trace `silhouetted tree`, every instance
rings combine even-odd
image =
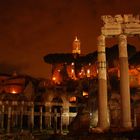
[[[134,53],[136,54],[132,56],[129,60],[129,64],[135,66],[139,65],[140,63],[140,52],[136,52],[138,53]]]

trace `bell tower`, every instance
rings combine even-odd
[[[75,54],[81,54],[80,43],[80,42],[77,38],[77,37],[76,35],[74,42],[73,40],[72,53]]]

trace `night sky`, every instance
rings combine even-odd
[[[140,0],[130,0],[132,1],[124,0],[0,0],[0,73],[11,73],[16,70],[18,73],[31,75],[35,77],[40,77],[49,78],[51,69],[51,66],[43,61],[44,56],[50,53],[70,53],[72,49],[72,43],[76,35],[80,39],[81,43],[82,54],[90,53],[96,50],[97,36],[100,35],[100,29],[103,24],[101,19],[101,15],[131,14],[131,13],[135,15],[140,14]],[[128,39],[129,43],[136,46],[139,51],[140,49],[140,38],[136,38],[132,39]],[[117,43],[117,38],[116,41],[107,41],[107,46],[109,47],[113,44]]]

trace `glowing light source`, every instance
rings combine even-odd
[[[69,101],[72,102],[76,102],[76,98],[77,97],[73,96],[71,97],[70,97]]]
[[[13,94],[17,94],[17,91],[14,89],[12,89],[11,93]]]
[[[90,69],[88,69],[87,72],[87,77],[90,77]]]
[[[56,77],[52,77],[52,80],[55,81],[56,79]]]
[[[96,72],[98,75],[98,68]]]
[[[88,74],[90,74],[90,70],[88,68],[87,73]]]
[[[74,69],[72,69],[71,72],[74,73]]]
[[[73,67],[74,63],[74,62],[72,62],[71,64]]]
[[[88,97],[88,92],[83,91],[83,95],[84,97]]]

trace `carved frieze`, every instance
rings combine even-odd
[[[101,17],[104,23],[104,25],[101,29],[102,34],[106,36],[114,36],[119,35],[123,33],[123,34],[132,35],[140,34],[140,20],[139,15],[134,16],[131,14],[126,14],[128,15],[124,14],[126,15],[121,16],[123,15],[117,15],[113,16],[109,15],[105,15]]]

